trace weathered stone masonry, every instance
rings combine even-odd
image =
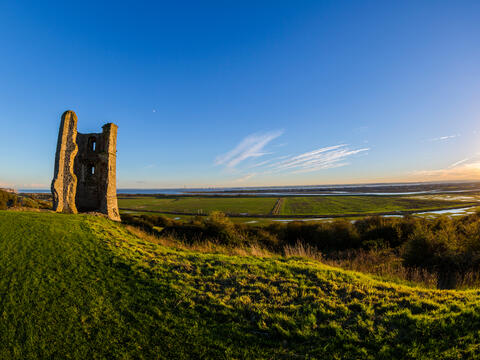
[[[59,133],[55,162],[54,178],[52,182],[53,207],[55,211],[66,213],[89,212],[98,212],[106,214],[112,220],[120,221],[116,191],[116,147],[117,127],[114,123],[104,124],[102,133],[81,134],[77,132],[77,115],[72,111],[66,111],[62,116]]]

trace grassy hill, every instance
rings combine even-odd
[[[340,359],[471,358],[480,356],[480,291],[435,291],[384,282],[362,274],[341,270],[300,258],[233,256],[203,253],[166,247],[137,238],[122,225],[94,216],[0,211],[0,359],[44,358],[75,359],[100,358],[170,358],[174,359],[231,358]]]

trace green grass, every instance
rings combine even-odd
[[[397,196],[305,196],[301,197],[285,197],[280,207],[279,215],[289,216],[294,215],[324,215],[363,214],[415,210],[419,211],[426,210],[440,209],[457,206],[467,206],[471,203],[459,201],[453,201]],[[213,211],[221,211],[226,213],[239,214],[266,215],[271,212],[277,201],[276,197],[204,197],[200,196],[159,198],[146,196],[119,198],[119,207],[125,209],[133,209],[138,212],[147,211],[191,213],[199,213],[208,214]],[[254,219],[245,221],[258,221],[262,223],[270,223],[272,222],[259,219]]]
[[[286,197],[280,212],[281,215],[303,215],[307,214],[326,215],[372,213],[411,210],[438,209],[455,206],[469,206],[465,202],[422,199],[417,199],[412,197],[390,196],[328,196],[308,197]]]
[[[202,213],[207,214],[213,211],[221,211],[227,213],[232,213],[239,214],[243,213],[254,214],[267,214],[272,210],[277,198],[267,197],[198,197],[182,197],[164,198],[146,197],[122,198],[118,199],[120,208],[128,208],[140,210],[149,210],[191,213]]]
[[[173,359],[292,359],[403,359],[414,358],[433,359],[474,358],[480,356],[480,291],[435,291],[383,282],[362,274],[341,270],[300,258],[263,258],[202,253],[165,247],[135,237],[119,224],[94,216],[0,211],[0,359],[48,358],[99,359],[103,358],[144,359],[166,358]]]

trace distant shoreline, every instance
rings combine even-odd
[[[126,188],[117,190],[117,195],[131,195],[196,196],[261,196],[320,196],[329,195],[333,196],[350,195],[416,195],[431,194],[454,193],[464,193],[480,191],[480,182],[453,182],[449,183],[402,183],[380,184],[336,185],[301,186],[269,187],[258,187],[202,188],[153,189],[130,189]],[[41,194],[50,193],[50,189],[19,189],[18,193],[36,193]]]

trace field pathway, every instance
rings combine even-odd
[[[285,198],[278,198],[276,202],[270,213],[270,215],[280,215],[280,212],[283,204],[285,200]]]

